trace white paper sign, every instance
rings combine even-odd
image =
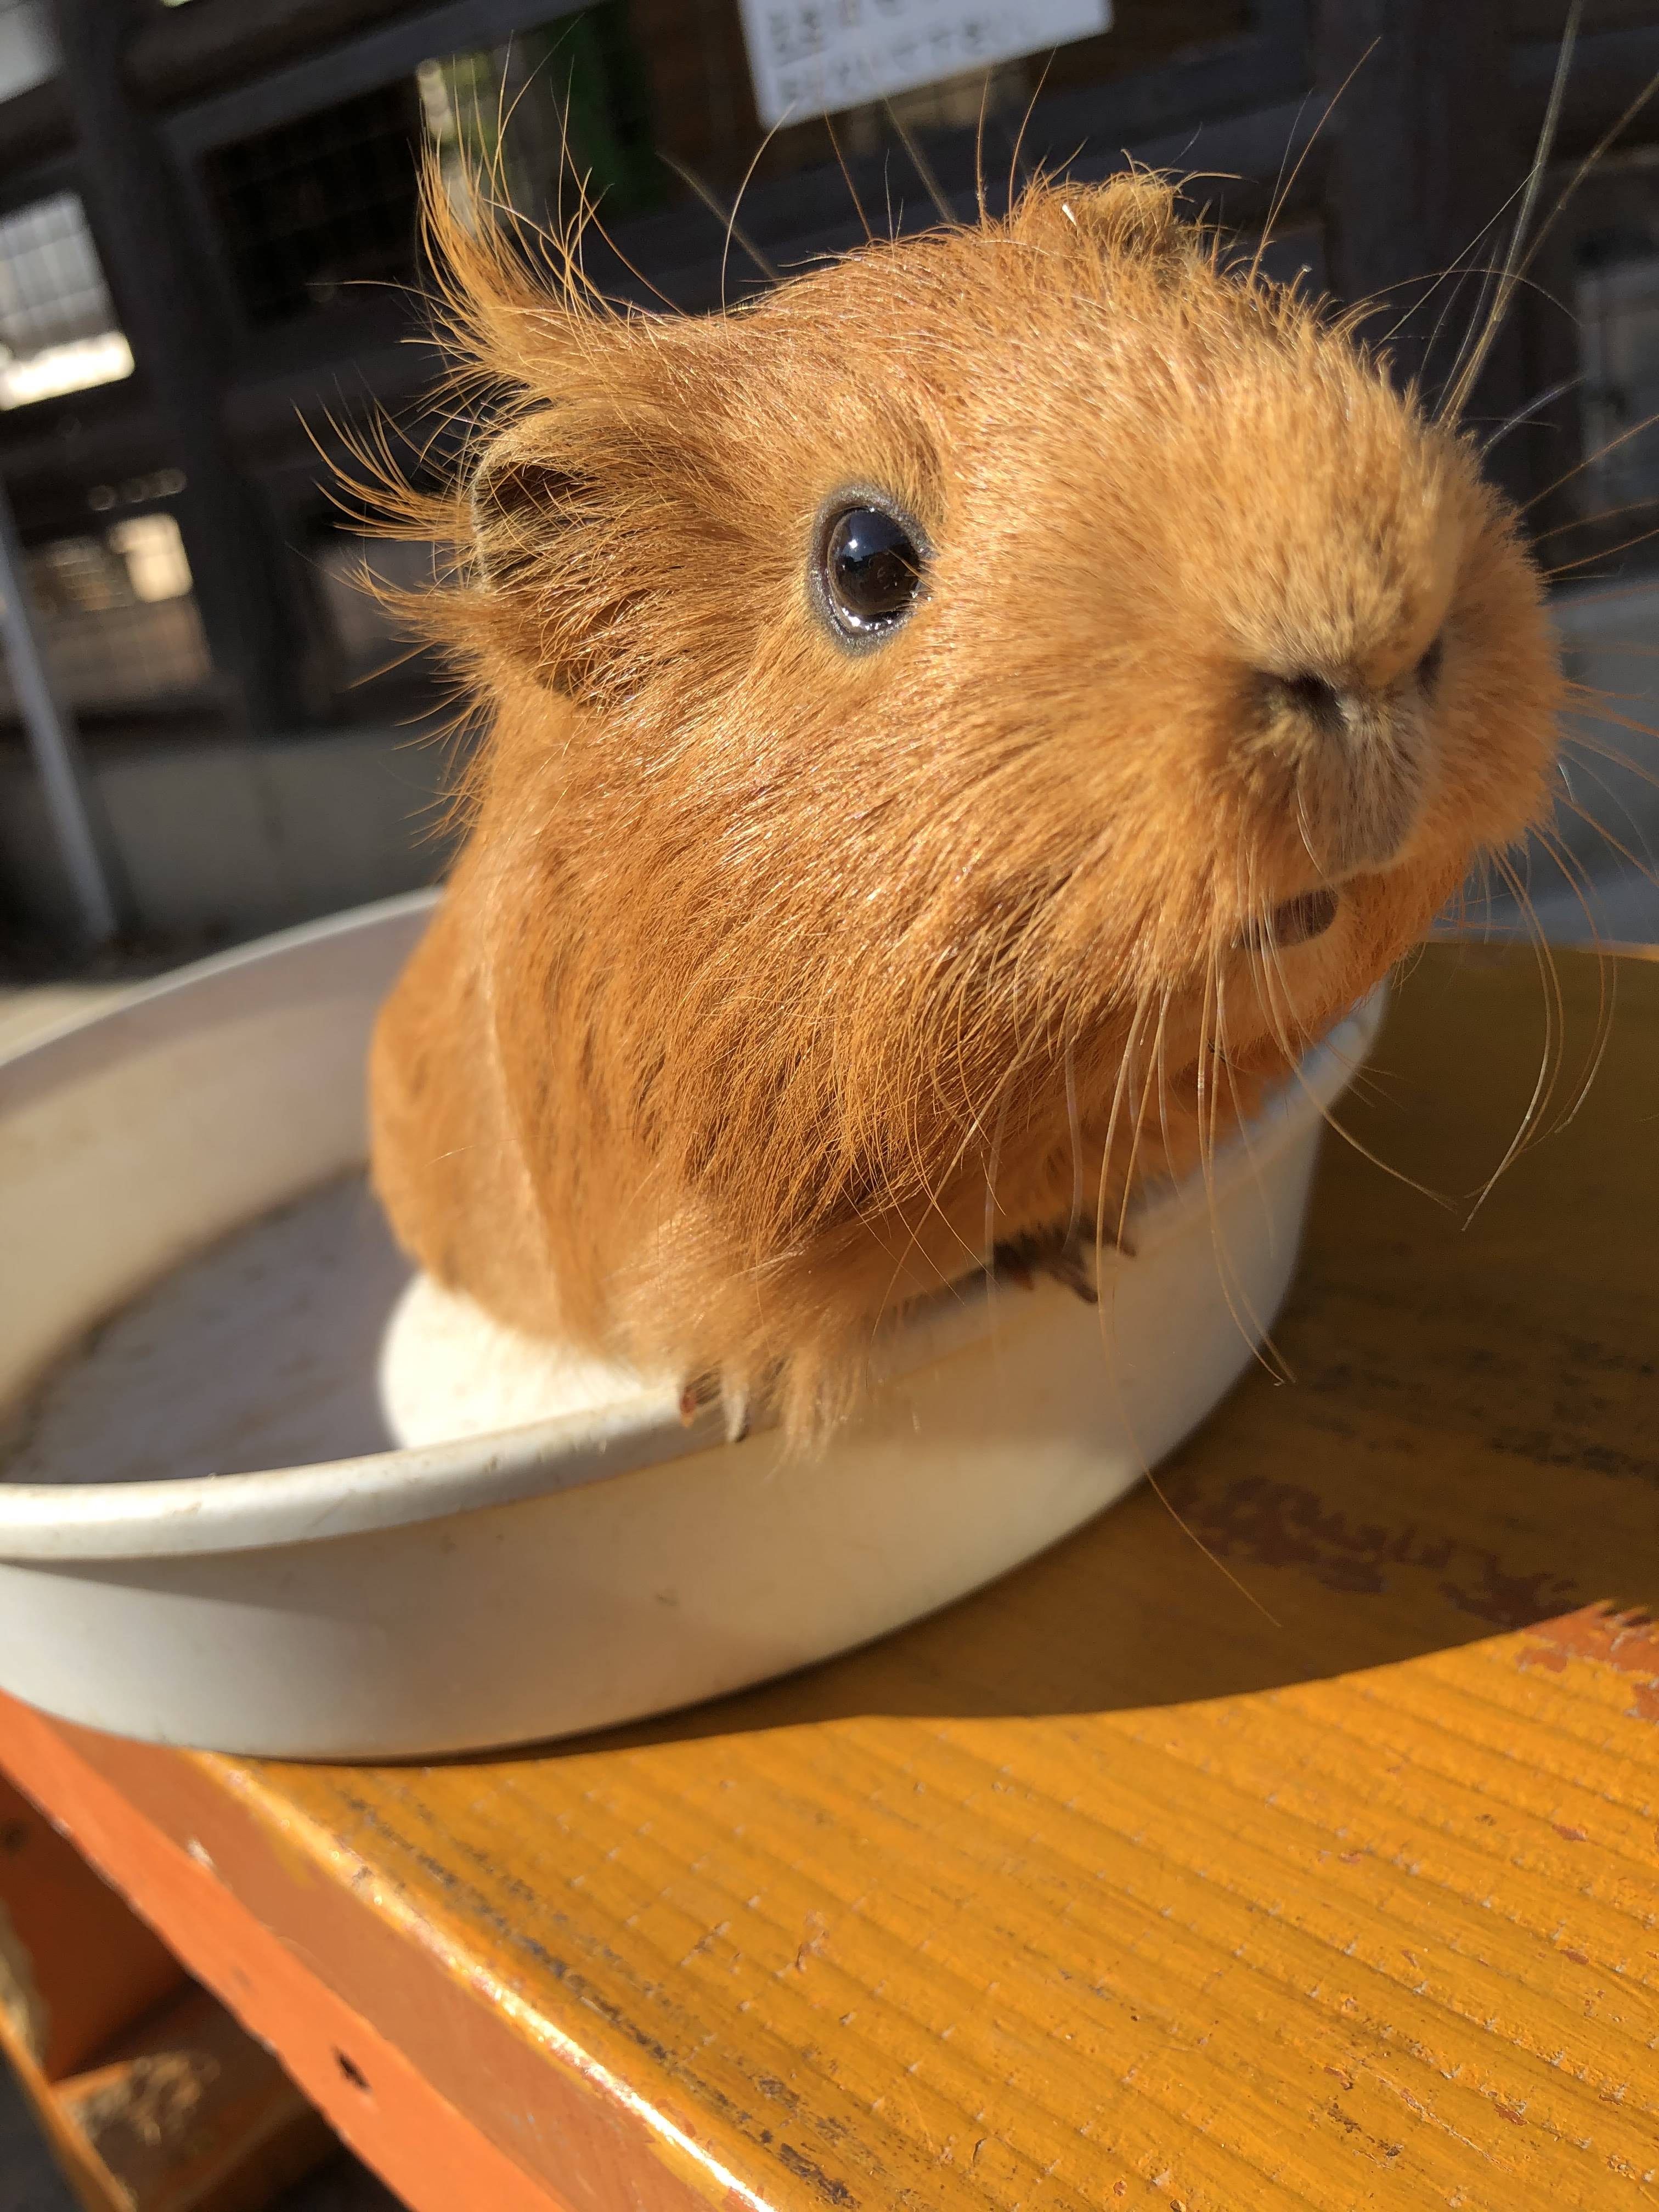
[[[760,118],[764,127],[841,110],[1103,32],[1111,27],[1111,0],[741,0],[741,13]]]

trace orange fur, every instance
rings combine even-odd
[[[795,1439],[818,1435],[854,1401],[872,1334],[896,1306],[987,1261],[987,1242],[1057,1229],[1134,1176],[1181,1169],[1415,941],[1480,850],[1509,845],[1542,814],[1560,683],[1534,572],[1464,439],[1427,421],[1334,323],[1295,295],[1227,268],[1158,179],[1135,175],[1093,190],[1039,186],[1006,218],[859,251],[721,318],[623,316],[531,284],[507,246],[448,228],[464,343],[501,403],[469,485],[410,526],[453,536],[459,575],[418,611],[489,712],[467,845],[434,924],[382,1016],[373,1060],[374,1176],[399,1236],[421,1264],[513,1324],[775,1400]],[[896,498],[932,540],[925,599],[873,653],[848,654],[818,619],[805,580],[817,518],[849,487]],[[1340,886],[1335,923],[1305,945],[1264,943],[1276,908],[1325,884]],[[1341,687],[1354,720],[1339,741],[1295,689],[1307,677]]]

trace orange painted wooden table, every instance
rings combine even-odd
[[[769,1688],[606,1739],[419,1769],[300,1766],[157,1752],[0,1709],[0,1757],[419,2212],[690,2212],[690,2208],[1160,2208],[1162,2212],[1632,2207],[1659,2203],[1659,1638],[1638,1618],[1659,1586],[1659,964],[1563,956],[1560,1002],[1548,1000],[1530,951],[1431,951],[1405,986],[1349,1127],[1405,1175],[1461,1198],[1485,1182],[1526,1106],[1546,1031],[1565,1014],[1568,1077],[1590,1052],[1603,987],[1617,982],[1613,1041],[1583,1110],[1516,1161],[1472,1224],[1332,1141],[1298,1286],[1278,1335],[1295,1383],[1256,1371],[1164,1473],[1167,1498],[1244,1595],[1147,1489],[996,1587],[879,1645]]]

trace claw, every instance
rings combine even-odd
[[[1079,1231],[1068,1235],[1057,1229],[1048,1232],[1030,1234],[997,1246],[994,1256],[996,1267],[1006,1279],[1024,1289],[1034,1288],[1034,1276],[1039,1273],[1051,1276],[1086,1302],[1097,1304],[1099,1293],[1095,1265],[1095,1247],[1092,1235]],[[1133,1247],[1127,1240],[1108,1236],[1105,1243],[1127,1258],[1133,1256]]]
[[[696,1376],[682,1387],[678,1403],[681,1423],[689,1427],[704,1408],[719,1401],[723,1401],[727,1442],[741,1443],[750,1431],[750,1395],[746,1388],[725,1385],[718,1374],[709,1372]]]

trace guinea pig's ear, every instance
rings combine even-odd
[[[1019,198],[1010,217],[1013,236],[1053,247],[1087,246],[1104,258],[1158,258],[1184,254],[1189,248],[1193,231],[1178,217],[1173,190],[1161,178],[1134,172],[1093,186],[1043,183],[1031,187]]]
[[[464,489],[472,635],[497,665],[513,667],[548,689],[577,697],[590,694],[601,675],[604,655],[597,649],[602,617],[592,587],[596,541],[604,538],[614,501],[605,496],[603,441],[590,450],[575,421],[580,410],[557,405],[532,413],[495,435],[482,452]]]
[[[576,467],[555,435],[553,410],[546,410],[524,419],[493,439],[477,462],[467,486],[466,500],[475,574],[485,592],[513,592],[533,586],[539,571],[545,570],[556,536],[579,523],[592,506],[595,488],[592,477]]]
[[[590,702],[634,688],[675,644],[678,617],[661,602],[666,578],[696,561],[708,463],[696,402],[720,367],[715,349],[726,341],[720,318],[665,319],[661,326],[544,315],[525,319],[514,413],[480,448],[452,510],[468,588],[451,596],[448,631],[485,681],[526,680]]]

